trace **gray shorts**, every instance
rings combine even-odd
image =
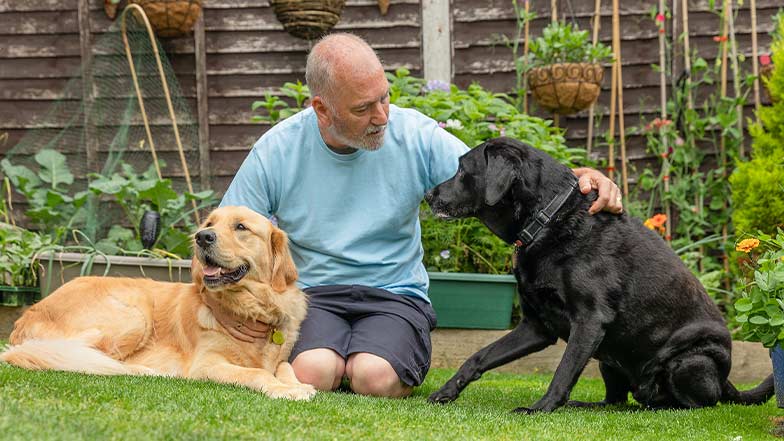
[[[430,367],[431,351],[430,331],[436,326],[436,317],[432,306],[424,300],[412,296],[395,294],[381,289],[358,285],[330,285],[304,289],[309,298],[308,314],[301,327],[299,338],[292,351],[290,361],[304,351],[320,348],[332,349],[345,359],[352,354],[362,352],[377,355],[390,363],[402,382],[410,386],[417,386],[422,383]]]

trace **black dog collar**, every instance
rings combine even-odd
[[[578,187],[578,181],[576,177],[573,177],[573,181],[568,189],[558,194],[545,208],[538,211],[534,217],[517,236],[515,243],[516,248],[524,248],[528,246],[542,229],[548,224]]]

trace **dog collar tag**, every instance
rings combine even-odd
[[[284,333],[277,329],[275,329],[272,334],[271,337],[272,342],[277,345],[281,345],[285,342],[285,338]]]

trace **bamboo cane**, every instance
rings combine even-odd
[[[759,117],[758,115],[761,103],[760,98],[760,80],[759,76],[758,53],[757,23],[756,4],[756,0],[750,0],[751,24],[752,52],[752,58],[753,74],[755,78],[753,86],[755,103],[755,113],[757,120]]]
[[[593,133],[594,117],[595,105],[593,102],[589,108],[586,151],[589,156],[591,154],[593,141]],[[594,17],[592,43],[594,47],[598,44],[598,39],[601,21],[600,16],[601,0],[595,0]]]
[[[659,48],[660,94],[661,117],[662,121],[667,119],[667,97],[666,74],[665,64],[666,62],[666,45],[664,32],[659,32]],[[665,127],[663,123],[659,130],[663,149],[662,156],[662,170],[664,190],[665,195],[669,194],[670,190],[670,169],[668,137],[665,132]],[[666,216],[665,229],[665,239],[670,243],[672,235],[671,206],[669,200],[665,200],[664,207]],[[659,14],[664,15],[665,11],[665,0],[659,0]],[[660,25],[662,30],[666,29],[664,21]]]
[[[169,113],[181,163],[189,192],[194,193],[189,171],[185,158],[180,136],[176,117],[171,100],[171,96],[152,28],[144,10],[137,4],[128,4],[122,13],[121,19],[123,40],[137,96],[145,126],[147,136],[151,149],[157,173],[160,180],[162,178],[146,114],[144,110],[143,100],[139,86],[127,37],[126,20],[127,13],[132,10],[141,17],[147,31],[155,57]],[[201,224],[200,217],[195,200],[190,200],[194,209],[194,214],[197,224]]]
[[[727,40],[721,42],[722,46],[721,57],[721,76],[720,91],[722,100],[727,95],[727,61],[728,55]],[[727,37],[729,30],[729,16],[730,12],[729,5],[729,0],[723,0],[723,6],[722,19],[723,23],[722,30],[722,36]],[[720,141],[720,158],[722,166],[722,176],[726,179],[727,174],[726,169],[727,165],[726,152],[726,137],[722,134]],[[729,257],[725,251],[723,255],[725,273],[729,274]],[[726,223],[722,226],[722,234],[723,242],[726,243],[728,236],[728,227]],[[725,276],[724,284],[725,288],[729,289],[729,280]],[[726,199],[724,205],[725,209],[727,205]]]
[[[615,127],[617,107],[618,75],[618,69],[619,65],[616,50],[616,19],[615,12],[617,4],[617,0],[613,0],[612,35],[613,61],[611,71],[611,93],[609,123],[608,165],[607,170],[608,177],[614,181],[615,161]]]
[[[686,97],[688,110],[692,110],[694,106],[693,101],[691,83],[691,61],[690,40],[688,0],[682,0],[682,16],[683,34],[684,56],[684,66],[688,74],[685,78],[687,95]],[[694,199],[694,205],[699,215],[703,213],[703,208],[699,194],[695,194]],[[686,148],[695,148],[691,143],[693,138],[684,133],[685,141],[690,143]],[[702,273],[704,269],[704,263],[702,257],[699,258],[699,269]],[[704,246],[700,245],[699,250],[700,256],[704,256]],[[698,172],[699,164],[694,164],[694,170],[695,174]],[[690,127],[686,127],[685,130],[690,130]]]
[[[557,0],[551,0],[551,22],[555,23],[558,19],[557,8]],[[559,127],[559,116],[557,113],[553,113],[553,119],[554,125],[555,127]]]
[[[736,38],[734,20],[734,8],[731,2],[730,12],[728,16],[729,36],[728,42],[730,46],[732,62],[733,76],[733,89],[735,97],[739,97],[741,93],[740,78],[740,71],[738,63],[737,41]],[[743,121],[743,106],[739,100],[736,106],[736,111],[737,115],[736,122],[740,136],[740,139],[738,153],[741,158],[744,156],[744,143],[743,134],[744,130]]]
[[[621,160],[622,174],[623,194],[628,196],[628,179],[626,159],[625,126],[624,120],[623,93],[622,61],[621,57],[620,26],[619,0],[613,0],[613,43],[617,67],[617,77],[616,81],[618,105],[618,124],[621,147]]]
[[[529,15],[530,7],[530,0],[525,0],[524,5],[525,14],[526,18],[524,26],[524,31],[525,37],[523,50],[523,54],[524,60],[528,60],[529,46],[529,26],[530,20],[528,19]],[[528,113],[528,97],[527,74],[524,74],[523,83],[524,87],[523,106],[523,113],[526,114]]]
[[[684,56],[684,66],[687,72],[689,72],[685,80],[687,83],[687,105],[688,109],[693,109],[693,101],[690,84],[691,84],[691,60],[689,27],[688,6],[688,0],[682,0],[682,16],[683,34]]]

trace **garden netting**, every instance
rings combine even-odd
[[[80,240],[93,244],[105,239],[112,228],[113,242],[117,247],[137,249],[131,234],[139,235],[138,224],[146,210],[162,211],[162,223],[185,225],[184,232],[195,222],[194,205],[203,205],[210,193],[200,188],[198,123],[158,40],[151,38],[141,20],[129,12],[127,19],[127,38],[142,104],[137,94],[119,19],[96,40],[92,48],[92,61],[68,82],[60,98],[7,154],[2,163],[2,171],[14,190],[25,197],[23,217],[16,209],[16,222],[43,232],[55,230],[62,242]],[[182,147],[182,156],[179,150],[153,43],[157,48],[168,89]],[[188,252],[185,233],[162,239],[171,243],[156,245],[163,249]],[[186,167],[190,172],[192,193],[186,182]],[[144,123],[143,113],[149,122],[149,135]],[[157,169],[152,154],[157,155]]]

